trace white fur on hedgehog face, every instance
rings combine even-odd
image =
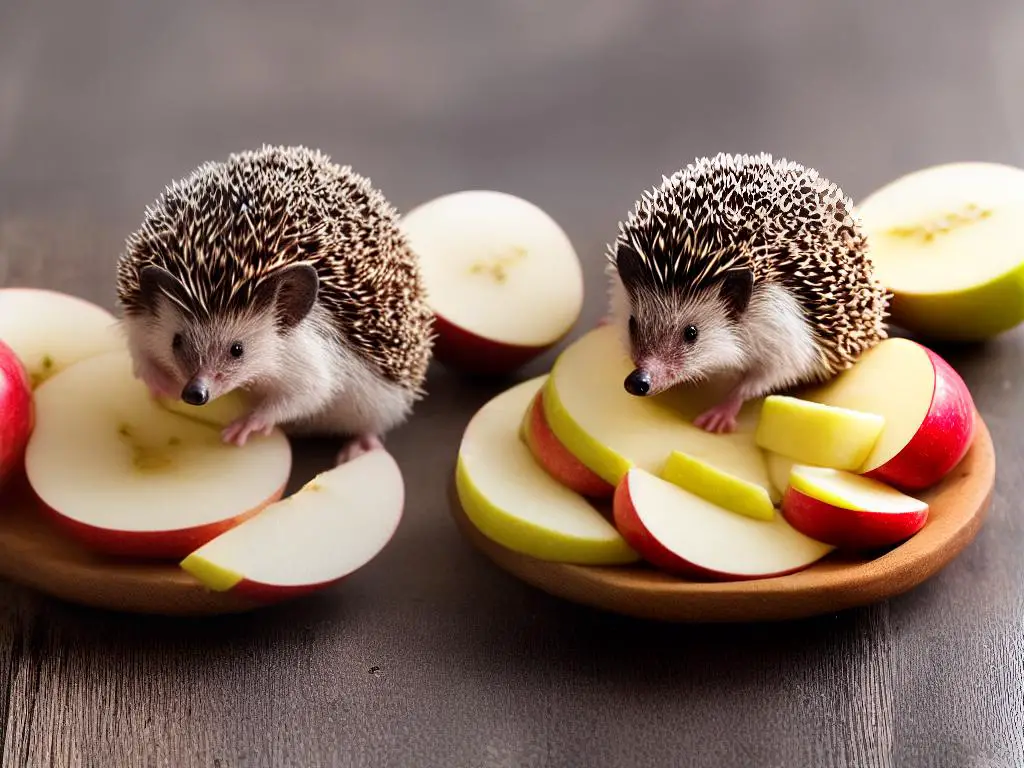
[[[743,368],[748,358],[741,327],[729,317],[727,306],[716,290],[704,291],[690,298],[640,289],[631,295],[617,278],[612,281],[611,300],[612,319],[619,331],[622,342],[636,368],[645,370],[651,377],[651,394],[657,394],[679,384],[696,384],[714,375]],[[696,338],[688,341],[686,331],[691,326],[696,329]]]
[[[143,377],[154,374],[167,383],[168,395],[179,397],[190,381],[201,381],[208,391],[210,401],[228,392],[275,376],[281,360],[286,358],[281,349],[283,339],[275,332],[272,313],[262,312],[215,317],[211,320],[197,320],[181,312],[168,301],[162,299],[154,313],[124,318],[124,324],[129,348],[136,365],[136,374]]]

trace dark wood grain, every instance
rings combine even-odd
[[[586,263],[588,300],[579,328],[590,327],[603,311],[603,246],[640,191],[700,153],[769,150],[817,166],[856,198],[909,169],[956,158],[1024,162],[1024,7],[1017,0],[835,3],[793,0],[764,3],[712,2],[406,3],[269,2],[5,0],[0,12],[0,282],[69,290],[113,307],[113,260],[123,238],[161,187],[202,161],[265,142],[308,142],[367,172],[403,211],[435,194],[467,187],[499,188],[534,199],[562,222]],[[780,625],[672,627],[607,615],[549,598],[492,566],[463,540],[446,513],[448,473],[462,429],[472,412],[508,382],[471,382],[434,369],[427,401],[388,444],[404,470],[412,501],[394,543],[339,591],[257,614],[198,621],[139,618],[79,609],[0,584],[0,768],[11,766],[620,766],[906,767],[1007,768],[1024,765],[1024,471],[1024,327],[985,345],[940,349],[965,377],[992,432],[998,459],[997,487],[984,529],[958,560],[920,588],[875,607]],[[314,444],[301,452],[296,481],[327,465],[333,446]],[[551,364],[553,352],[520,373],[533,376]]]

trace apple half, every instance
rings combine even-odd
[[[10,346],[0,339],[0,489],[6,481],[23,468],[24,453],[35,424],[35,407],[29,377],[23,363]]]
[[[582,309],[584,290],[582,267],[574,247],[563,229],[537,205],[501,191],[470,190],[440,196],[418,206],[403,217],[402,226],[413,251],[417,254],[434,317],[434,358],[451,368],[480,376],[509,374],[555,345],[570,332]]]
[[[1008,330],[1024,321],[1024,246],[1018,233],[1024,212],[1024,169],[988,162],[959,162],[928,167],[895,179],[862,200],[858,207],[871,247],[871,258],[877,277],[893,294],[890,314],[893,322],[921,336],[961,341],[984,340]]]
[[[602,499],[611,498],[614,492],[614,487],[590,470],[565,448],[551,430],[544,413],[543,404],[543,392],[539,390],[528,406],[523,428],[523,438],[537,461],[552,477],[571,490],[589,498]]]
[[[740,479],[680,451],[672,451],[659,474],[661,478],[732,512],[761,520],[771,520],[775,515],[775,508],[768,492],[764,487]]]
[[[92,302],[64,293],[46,289],[11,287],[0,289],[0,339],[8,344],[20,358],[28,373],[33,388],[77,361],[124,347],[124,341],[118,330],[116,316]]]
[[[153,400],[144,385],[133,377],[131,360],[126,350],[97,355],[75,363],[41,384],[35,391],[36,423],[25,453],[26,478],[39,501],[61,528],[95,550],[116,555],[178,559],[281,497],[290,475],[292,456],[288,439],[277,429],[268,437],[257,436],[243,448],[222,444],[217,428],[167,411]]]
[[[820,387],[803,394],[804,398],[836,407],[882,415],[885,421],[881,434],[868,456],[857,472],[907,491],[925,489],[937,483],[962,460],[974,439],[975,409],[972,396],[959,374],[935,352],[911,340],[899,337],[886,339],[862,355],[856,364]]]
[[[907,495],[877,480],[835,469],[797,465],[792,468],[789,484],[781,505],[782,513],[793,528],[812,538],[843,549],[866,550],[890,546],[910,538],[924,526],[928,518],[929,504]]]
[[[262,511],[199,547],[181,561],[180,566],[213,591],[231,591],[266,602],[296,597],[337,583],[374,559],[392,539],[402,518],[405,494],[402,472],[392,456],[385,450],[374,450],[319,474],[294,494],[265,507]]]
[[[749,401],[740,412],[736,431],[728,434],[711,434],[693,425],[693,419],[723,394],[717,387],[686,388],[678,387],[652,397],[638,398],[627,394],[622,383],[632,368],[614,326],[604,325],[590,331],[568,346],[557,358],[544,389],[543,405],[547,422],[558,441],[595,474],[615,487],[633,466],[657,475],[669,454],[679,450],[727,474],[765,489],[776,503],[779,499],[770,483],[764,457],[754,440],[760,401]]]
[[[517,433],[524,411],[537,395],[546,377],[538,377],[515,385],[490,400],[477,411],[466,427],[459,447],[455,479],[458,498],[469,521],[487,537],[508,549],[543,560],[592,565],[614,565],[635,562],[640,558],[626,543],[614,526],[580,495],[553,478],[541,467]]]
[[[804,570],[835,549],[832,545],[812,539],[793,528],[782,515],[775,515],[769,522],[734,513],[644,470],[635,468],[627,472],[616,490],[613,509],[616,526],[628,543],[646,560],[662,570],[696,579],[745,580],[776,577]]]

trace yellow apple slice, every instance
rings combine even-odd
[[[773,453],[769,452],[766,456],[768,471],[772,485],[781,500],[790,484],[790,474],[793,467],[796,463],[793,459]]]
[[[775,509],[769,494],[763,486],[747,482],[720,470],[700,460],[679,451],[672,451],[660,473],[661,478],[730,511],[760,520],[771,520],[775,514]]]
[[[1020,222],[1024,216],[1024,169],[987,162],[959,162],[925,168],[896,179],[864,198],[858,206],[870,246],[870,256],[880,281],[894,294],[890,312],[893,322],[917,334],[941,339],[980,340],[1002,333],[1024,321],[1024,244],[1020,237]]]
[[[157,397],[156,401],[163,407],[172,412],[212,426],[224,428],[247,412],[247,396],[239,390],[233,390],[201,406],[194,406],[184,402],[179,398],[175,399],[164,397]]]
[[[86,300],[67,294],[46,289],[9,287],[0,289],[0,339],[7,343],[23,363],[34,387],[78,361],[99,354],[124,348],[124,341],[118,330],[116,317],[101,307]]]
[[[374,559],[393,538],[402,517],[405,493],[402,472],[389,452],[377,449],[319,474],[296,493],[263,509],[256,515],[211,540],[187,556],[179,565],[214,591],[232,591],[267,602],[304,595],[336,583]]]
[[[677,449],[723,472],[773,492],[763,455],[753,440],[760,401],[749,401],[740,412],[736,431],[728,434],[711,434],[693,425],[694,418],[724,394],[718,387],[676,388],[656,396],[640,398],[627,394],[622,383],[632,368],[613,326],[605,325],[586,333],[558,356],[544,390],[543,404],[547,421],[557,439],[590,470],[614,486],[634,466],[657,474],[669,454]]]
[[[70,366],[38,387],[35,392],[36,424],[26,449],[25,464],[28,481],[42,505],[65,530],[96,550],[124,555],[180,558],[280,497],[289,478],[292,448],[281,431],[253,439],[243,448],[223,444],[217,428],[169,412],[154,401],[143,384],[134,378],[127,350],[93,356]]]
[[[460,502],[468,518],[487,537],[507,548],[539,559],[593,565],[612,565],[633,562],[640,559],[625,543],[615,527],[581,496],[552,478],[537,462],[517,433],[524,413],[547,377],[538,377],[518,384],[496,396],[479,409],[466,427],[459,448],[456,472],[456,487]]]
[[[762,448],[788,457],[800,462],[846,470],[856,470],[864,463],[879,437],[886,421],[878,414],[836,407],[793,397],[773,395],[765,398],[755,436],[756,443]]]
[[[553,346],[571,330],[582,309],[584,287],[581,263],[570,239],[552,217],[533,203],[500,191],[471,190],[444,195],[419,205],[403,217],[402,226],[413,250],[417,253],[434,318],[435,341],[434,356],[441,364],[475,374],[503,374],[511,372]]]

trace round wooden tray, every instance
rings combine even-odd
[[[230,592],[212,592],[179,567],[176,561],[166,562],[124,560],[95,554],[53,527],[37,510],[22,478],[0,496],[0,577],[67,601],[98,608],[137,613],[177,616],[197,616],[244,612],[265,605]]]
[[[450,497],[453,516],[461,531],[475,546],[501,568],[529,584],[555,596],[608,611],[641,618],[678,622],[736,622],[796,619],[870,604],[904,593],[931,577],[956,557],[980,530],[991,497],[995,474],[995,458],[991,435],[978,414],[973,444],[960,464],[939,484],[920,496],[930,503],[930,515],[925,527],[908,541],[872,559],[834,553],[804,571],[782,577],[748,581],[722,582],[696,582],[683,580],[645,566],[594,567],[544,561],[514,552],[483,536],[465,514],[451,483]]]

